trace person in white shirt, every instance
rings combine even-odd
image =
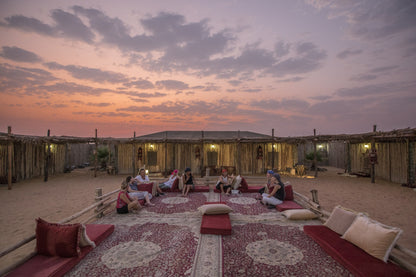
[[[150,183],[150,181],[148,175],[146,175],[145,168],[144,170],[143,168],[139,170],[139,174],[135,177],[135,181],[136,180],[138,184],[146,184]],[[154,188],[155,186],[157,191],[156,196],[163,195],[165,194],[161,190],[158,185],[154,184]]]
[[[178,177],[178,171],[176,168],[172,173],[168,180],[163,183],[159,184],[159,188],[163,189],[168,188],[172,188],[172,186],[175,181]]]

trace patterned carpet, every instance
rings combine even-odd
[[[231,276],[352,276],[349,272],[333,260],[313,241],[302,232],[303,224],[319,224],[319,221],[289,221],[276,210],[269,210],[255,199],[255,194],[245,194],[238,196],[226,196],[211,192],[209,193],[191,193],[187,198],[174,193],[152,199],[156,206],[143,208],[139,213],[122,215],[114,213],[103,218],[96,223],[115,224],[115,232],[98,246],[72,270],[65,276],[192,276],[196,277]],[[196,209],[206,202],[214,202],[222,200],[235,210],[230,215],[233,230],[231,236],[200,235],[201,216]]]

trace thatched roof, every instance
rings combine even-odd
[[[153,141],[158,142],[162,141],[177,142],[181,142],[216,141],[242,141],[246,140],[255,141],[272,141],[272,136],[252,132],[248,131],[163,131],[165,132],[160,132],[146,135],[138,137],[134,140],[143,141]]]
[[[416,141],[416,128],[407,128],[384,132],[372,132],[359,134],[323,135],[295,137],[273,137],[268,135],[247,131],[165,131],[136,137],[124,138],[100,137],[96,138],[92,137],[53,136],[33,136],[10,134],[0,132],[0,143],[6,143],[10,141],[16,142],[33,143],[53,143],[57,144],[74,143],[90,143],[107,144],[130,143],[133,141],[138,143],[151,142],[162,142],[179,143],[194,142],[192,143],[203,142],[268,142],[301,143],[317,141],[317,142],[346,141],[352,143],[369,142],[373,140],[376,142],[401,141]]]

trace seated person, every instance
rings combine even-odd
[[[140,169],[138,174],[135,178],[135,179],[138,184],[146,184],[150,183],[150,181],[148,175],[147,176],[144,168],[143,168],[141,169]],[[156,196],[163,195],[165,195],[164,194],[160,188],[155,183],[154,185],[156,188]],[[154,190],[153,191],[154,193]]]
[[[182,176],[183,183],[182,196],[187,196],[187,193],[188,195],[190,189],[194,187],[194,182],[192,174],[190,168],[186,168],[185,171],[185,172]]]
[[[222,172],[221,176],[220,176],[215,188],[221,191],[221,193],[225,193],[228,195],[229,195],[232,187],[231,186],[232,183],[234,179],[234,176],[228,176],[228,172],[227,169],[223,169]]]
[[[172,186],[175,181],[178,177],[178,171],[176,168],[172,173],[168,180],[163,183],[159,184],[159,188],[162,189],[172,188]]]
[[[123,181],[121,185],[121,190],[118,195],[117,199],[116,206],[117,213],[121,214],[125,214],[130,212],[133,210],[137,210],[142,207],[141,206],[138,202],[138,200],[130,197],[127,191],[128,187],[127,181]]]
[[[263,204],[269,205],[269,208],[273,208],[277,205],[283,203],[283,201],[285,197],[285,192],[284,185],[281,181],[280,179],[280,175],[276,173],[272,176],[270,180],[270,184],[268,186],[269,193],[263,193],[262,196],[262,200],[259,201]]]
[[[128,184],[127,190],[130,197],[140,200],[144,199],[146,204],[150,206],[154,206],[154,204],[150,203],[150,199],[152,198],[152,194],[146,191],[139,191],[137,185],[138,187],[137,181],[136,183],[135,179],[130,176],[129,175],[126,179],[126,183]]]

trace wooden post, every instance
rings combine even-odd
[[[13,142],[11,138],[11,126],[8,126],[8,135],[9,139],[8,146],[8,189],[11,190],[12,188],[12,158]]]
[[[166,130],[165,132],[165,146],[164,148],[165,152],[164,150],[165,154],[164,165],[165,165],[164,172],[164,177],[167,178],[167,137],[168,135]]]
[[[376,130],[376,125],[373,125],[373,134],[374,132],[373,137],[371,143],[371,152],[374,153],[376,151],[375,146],[375,142],[374,137]],[[371,162],[371,183],[375,183],[375,162]]]
[[[136,168],[136,158],[137,160],[135,145],[136,132],[134,131],[133,141],[132,150],[132,176],[135,176]]]
[[[95,145],[94,162],[94,177],[97,177],[97,173],[98,157],[98,148],[97,133],[97,129],[95,129]]]
[[[201,131],[201,143],[200,156],[201,162],[200,160],[201,166],[201,170],[200,168],[201,174],[201,178],[203,177],[204,161],[204,131]]]
[[[407,157],[408,168],[407,169],[408,174],[406,175],[408,176],[407,180],[407,184],[409,185],[413,185],[415,182],[415,171],[416,173],[415,167],[414,154],[415,148],[414,150],[415,142],[408,141],[410,140],[406,138],[408,156]]]
[[[316,129],[314,129],[314,157],[313,162],[315,169],[315,179],[318,175],[318,171],[317,160],[317,153],[316,148],[317,150],[316,144],[317,140],[316,135]]]
[[[47,182],[48,180],[49,165],[50,161],[50,145],[49,141],[50,135],[50,129],[48,129],[47,136],[47,149],[45,163],[44,180],[44,182]]]
[[[241,145],[240,130],[238,130],[237,147],[237,165],[238,169],[237,167],[236,172],[235,174],[237,175],[241,175]]]
[[[95,193],[95,202],[99,202],[101,201],[102,193],[102,188],[96,188]],[[98,205],[95,210],[96,212],[96,216],[97,218],[101,218],[103,215],[103,211],[99,212],[103,205],[102,203]]]
[[[275,161],[274,156],[274,127],[272,130],[272,170],[274,170],[274,159]]]

